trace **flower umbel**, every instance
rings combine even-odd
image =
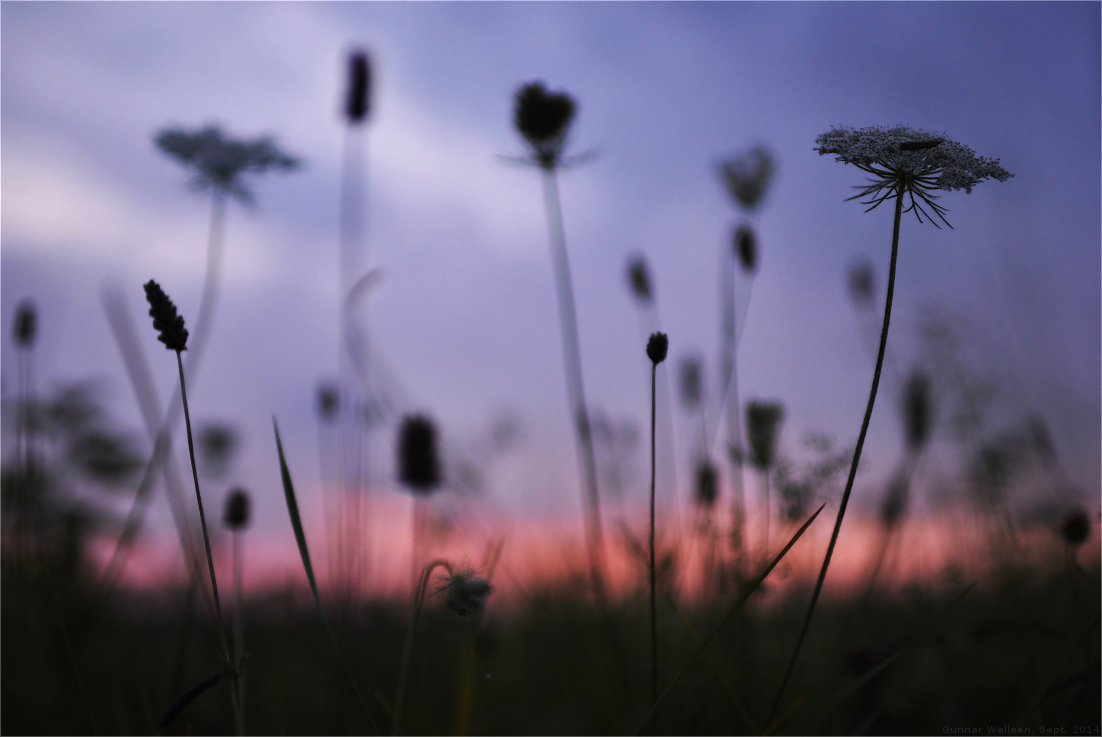
[[[646,350],[648,358],[656,365],[664,361],[667,355],[668,349],[668,338],[666,334],[660,332],[656,332],[650,336]]]
[[[910,204],[903,212],[914,211],[920,223],[924,214],[939,228],[920,203],[926,204],[941,221],[952,227],[944,217],[947,210],[934,201],[939,198],[932,190],[964,190],[969,194],[974,185],[987,179],[1005,181],[1013,176],[999,165],[999,160],[977,156],[972,149],[948,138],[945,134],[936,135],[899,125],[893,128],[877,126],[855,129],[844,126],[834,128],[816,138],[817,150],[821,155],[834,154],[838,161],[854,165],[873,176],[868,179],[869,184],[856,186],[860,193],[848,199],[867,198],[862,204],[870,205],[867,211],[896,196],[910,196]]]
[[[767,146],[758,145],[719,165],[719,173],[730,195],[743,210],[751,212],[758,208],[769,188],[775,171],[775,163],[771,152]]]
[[[154,328],[159,331],[159,340],[163,342],[168,350],[185,351],[189,333],[184,326],[184,318],[178,315],[175,305],[155,281],[151,280],[143,286],[150,306],[149,314],[154,320]]]
[[[570,95],[564,92],[549,92],[540,80],[523,86],[516,92],[514,107],[514,125],[530,146],[533,158],[545,169],[552,169],[560,163],[571,123],[576,111],[576,103]]]
[[[493,587],[485,580],[477,576],[473,570],[467,569],[461,569],[443,578],[442,583],[437,587],[437,592],[446,594],[445,603],[447,607],[458,615],[464,617],[473,612],[480,613],[483,609],[486,600],[493,592]]]

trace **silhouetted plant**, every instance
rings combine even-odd
[[[361,49],[357,49],[348,55],[348,71],[345,113],[347,119],[350,124],[361,124],[366,121],[371,109],[371,71],[370,60],[366,52]]]
[[[929,440],[933,424],[933,409],[929,377],[918,368],[911,373],[904,387],[903,404],[907,446],[910,452],[919,453]]]
[[[225,475],[233,458],[239,448],[239,435],[237,431],[232,425],[224,423],[208,423],[200,428],[198,434],[198,445],[200,452],[200,464],[206,473],[216,478],[220,478]]]
[[[655,333],[650,336],[646,349],[646,354],[652,363],[651,420],[651,475],[649,548],[650,558],[650,608],[651,630],[652,672],[652,688],[651,703],[652,707],[656,704],[658,696],[657,614],[656,607],[656,589],[655,516],[656,439],[656,377],[658,364],[664,361],[668,352],[668,336],[662,333]],[[652,729],[657,725],[652,721]]]
[[[339,391],[336,385],[331,382],[320,382],[317,388],[316,403],[319,419],[325,422],[330,422],[335,419],[339,410]]]
[[[746,224],[742,224],[735,231],[733,242],[735,252],[742,269],[748,274],[752,274],[756,271],[758,260],[757,238],[752,228]]]
[[[647,304],[653,300],[653,292],[651,279],[645,258],[641,255],[636,255],[629,258],[627,268],[628,285],[633,295],[640,303]]]
[[[747,405],[746,418],[748,443],[750,448],[749,460],[761,475],[764,486],[764,518],[763,557],[768,555],[770,524],[772,515],[770,493],[770,472],[776,461],[776,448],[780,430],[784,419],[784,406],[778,402],[768,402],[752,401]]]
[[[705,508],[711,508],[715,504],[718,494],[718,472],[715,465],[706,460],[702,460],[697,464],[694,476],[694,499],[697,504]]]
[[[404,418],[399,432],[398,453],[398,478],[415,493],[425,495],[432,493],[439,486],[441,478],[440,467],[437,449],[437,435],[435,425],[431,419],[422,415],[412,415]]]
[[[849,200],[866,197],[862,204],[869,205],[867,212],[894,198],[896,203],[885,309],[877,360],[865,413],[836,521],[823,563],[794,651],[765,723],[768,728],[779,704],[799,654],[826,575],[848,503],[872,413],[884,359],[893,300],[901,215],[912,210],[920,223],[922,214],[929,216],[920,203],[924,203],[947,225],[944,215],[946,210],[935,202],[938,197],[933,190],[964,190],[970,193],[973,186],[989,178],[1004,181],[1013,176],[1000,166],[998,161],[977,157],[971,149],[948,138],[901,126],[890,129],[876,126],[860,129],[834,127],[816,139],[819,155],[835,155],[837,161],[852,165],[871,175],[866,185],[855,186],[860,192]],[[904,210],[904,197],[910,197],[910,205]]]
[[[752,212],[761,205],[772,181],[775,170],[775,163],[773,155],[769,148],[763,145],[757,145],[728,160],[721,162],[719,166],[721,178],[733,200],[745,211]]]
[[[862,309],[871,308],[875,295],[875,275],[872,262],[863,257],[852,262],[847,272],[847,282],[848,292],[855,305]]]
[[[238,673],[235,685],[239,706],[237,714],[239,721],[237,727],[239,734],[244,734],[245,700],[244,646],[243,577],[243,554],[240,534],[249,526],[251,515],[251,501],[248,492],[238,486],[226,496],[223,511],[223,524],[231,531],[234,584],[233,631],[234,635],[233,650],[233,667]]]

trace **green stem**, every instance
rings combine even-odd
[[[808,630],[829,566],[852,489],[872,414],[884,360],[894,292],[904,185],[901,181],[897,191],[890,266],[883,322],[877,360],[865,413],[839,510],[821,570],[794,650],[775,698],[764,723],[768,725],[772,720],[794,668]]]
[[[415,630],[423,604],[428,581],[434,567],[443,566],[450,575],[454,573],[450,564],[442,559],[437,559],[426,565],[423,569],[415,591],[415,595],[407,628],[395,699],[392,731],[392,735],[398,735],[404,697],[410,668]]]
[[[584,490],[583,507],[586,513],[587,531],[587,546],[591,570],[591,583],[598,603],[604,602],[604,586],[602,570],[602,538],[597,473],[589,417],[585,400],[577,325],[569,264],[565,243],[556,175],[554,167],[545,167],[543,181],[557,290],[568,391],[573,422],[581,455]]]
[[[656,704],[658,697],[658,652],[656,610],[656,563],[655,540],[655,489],[656,467],[656,373],[658,365],[655,361],[652,365],[651,420],[651,478],[650,501],[650,537],[649,541],[650,567],[650,611],[652,683],[651,696],[652,709]],[[657,720],[651,722],[652,734],[656,734]]]

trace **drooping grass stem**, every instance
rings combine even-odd
[[[809,627],[831,560],[851,493],[874,406],[885,355],[894,291],[898,250],[899,235],[905,185],[902,180],[897,186],[892,245],[883,322],[877,358],[868,401],[845,488],[828,547],[796,645],[772,705],[764,722],[765,727],[769,725],[780,702],[797,660]]]
[[[444,567],[450,576],[454,573],[451,565],[446,560],[438,559],[429,563],[423,568],[415,590],[414,598],[408,623],[396,691],[393,716],[392,735],[398,735],[401,716],[410,667],[415,632],[420,613],[422,608],[430,575],[436,567]]]
[[[543,166],[542,173],[549,232],[556,280],[568,393],[573,421],[581,457],[583,488],[583,507],[586,513],[587,547],[591,571],[591,584],[598,603],[604,601],[602,530],[596,465],[589,417],[585,397],[574,301],[568,257],[566,249],[556,171],[553,166]]]

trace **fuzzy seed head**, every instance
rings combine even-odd
[[[742,224],[735,231],[733,244],[736,255],[743,270],[748,274],[752,274],[756,271],[758,260],[758,249],[756,236],[752,228],[747,224]]]
[[[776,458],[776,445],[784,418],[784,406],[778,402],[769,402],[751,401],[747,407],[747,431],[751,454],[751,464],[761,471],[766,471],[774,465]]]
[[[847,273],[847,281],[848,291],[853,302],[860,308],[872,307],[875,290],[875,276],[872,264],[867,259],[863,258],[851,265]]]
[[[707,460],[703,460],[698,463],[695,472],[694,499],[700,506],[707,508],[714,506],[718,496],[718,472],[715,466]]]
[[[493,593],[493,587],[485,580],[477,576],[473,570],[467,569],[462,569],[446,577],[444,581],[437,589],[439,593],[445,593],[445,605],[459,616],[464,617],[473,612],[478,613],[483,611],[486,599]]]
[[[29,300],[25,300],[18,305],[14,326],[14,338],[17,346],[23,350],[32,346],[36,335],[37,315],[34,303]]]
[[[570,95],[564,92],[549,92],[541,80],[523,85],[515,94],[513,124],[529,146],[533,157],[544,169],[553,169],[560,161],[571,123],[576,113],[576,103]]]
[[[655,366],[664,361],[668,352],[668,338],[666,334],[658,332],[650,336],[646,350],[647,355]]]
[[[918,452],[928,441],[932,430],[933,416],[930,383],[928,376],[920,370],[915,370],[908,379],[904,390],[903,407],[905,422],[907,447],[913,452]]]
[[[441,478],[437,447],[437,433],[435,425],[431,419],[422,415],[411,415],[404,418],[399,432],[398,455],[398,471],[399,479],[414,492],[427,495],[439,486]]]
[[[627,277],[629,286],[635,298],[642,304],[651,303],[653,296],[652,283],[645,258],[641,255],[637,255],[630,258],[628,262]]]
[[[682,401],[687,408],[694,409],[699,406],[702,395],[702,387],[703,381],[702,376],[703,368],[700,359],[696,357],[689,357],[682,360],[679,372],[680,393]]]
[[[155,281],[151,280],[143,286],[151,308],[149,314],[153,319],[153,326],[159,333],[158,339],[164,343],[168,350],[185,351],[189,332],[185,329],[183,317],[178,315],[174,304]]]
[[[325,422],[331,422],[336,419],[339,409],[339,391],[337,386],[332,382],[324,381],[326,382],[320,382],[317,388],[316,403],[319,419]]]
[[[752,212],[760,206],[770,186],[775,170],[775,162],[769,147],[759,145],[748,150],[729,160],[722,162],[719,167],[720,176],[729,193],[737,205],[745,211]]]
[[[355,50],[349,55],[348,78],[348,86],[346,98],[345,114],[349,122],[354,125],[363,123],[370,113],[371,93],[371,70],[369,57],[364,50]]]
[[[229,530],[240,530],[246,528],[250,522],[251,512],[251,500],[247,491],[239,487],[229,493],[225,500],[223,514],[223,523]]]

